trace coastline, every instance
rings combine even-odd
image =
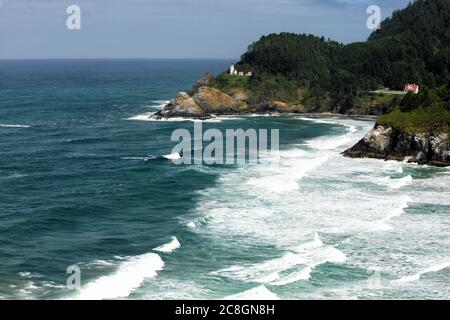
[[[223,91],[215,87],[215,77],[211,74],[206,74],[195,84],[189,92],[178,92],[172,100],[155,114],[149,115],[149,119],[158,120],[183,119],[195,121],[206,121],[222,117],[269,116],[301,116],[313,118],[330,117],[345,119],[355,119],[375,121],[375,126],[357,143],[352,147],[342,152],[343,155],[352,158],[372,158],[390,160],[408,161],[442,167],[450,165],[450,146],[448,134],[435,134],[426,132],[411,134],[402,129],[391,126],[384,128],[381,133],[377,131],[380,127],[378,123],[378,115],[367,114],[363,112],[353,113],[340,113],[336,111],[329,111],[307,112],[312,109],[300,104],[295,104],[274,100],[260,100],[252,98],[252,93],[247,90],[236,88],[227,91]]]
[[[212,114],[208,117],[189,117],[185,116],[171,117],[160,117],[163,120],[169,120],[172,118],[180,118],[188,120],[206,120],[223,117],[248,117],[265,116],[269,117],[286,116],[305,116],[313,118],[329,117],[340,118],[344,119],[347,118],[349,119],[376,120],[378,116],[366,115],[349,115],[337,113],[325,112],[320,112],[316,113],[247,113],[217,114],[219,115]],[[156,120],[161,120],[156,117],[153,115],[149,115],[149,117],[152,117]]]
[[[386,160],[406,161],[410,163],[417,163],[420,165],[428,165],[438,167],[446,167],[450,166],[450,147],[449,134],[444,132],[436,133],[425,132],[421,133],[408,133],[401,129],[376,123],[373,129],[368,134],[352,147],[344,151],[343,155],[350,158],[372,158]]]
[[[437,167],[446,167],[450,166],[450,152],[448,136],[436,136],[428,134],[409,135],[394,128],[384,128],[384,137],[380,138],[377,130],[380,126],[376,121],[379,116],[367,115],[360,115],[342,114],[331,112],[305,113],[279,112],[269,112],[253,113],[246,112],[242,113],[235,113],[211,114],[206,117],[187,117],[182,115],[175,117],[155,117],[155,115],[149,116],[154,119],[158,120],[183,119],[187,121],[205,121],[217,119],[218,121],[222,117],[268,117],[278,117],[282,116],[291,117],[306,117],[314,119],[327,118],[350,119],[366,121],[375,121],[375,126],[358,142],[353,146],[343,151],[342,155],[349,158],[371,158],[388,161],[389,160],[427,165]]]

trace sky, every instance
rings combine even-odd
[[[365,40],[371,32],[367,27],[366,22],[369,15],[366,11],[369,5],[379,5],[383,18],[391,15],[394,10],[404,8],[410,0],[194,0],[0,0],[0,59],[55,58],[222,58],[230,59],[237,58],[246,50],[247,46],[265,34],[282,32],[309,33],[345,43]],[[81,10],[81,30],[69,30],[65,24],[70,15],[65,12],[70,5],[78,5]]]

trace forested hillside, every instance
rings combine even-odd
[[[280,100],[292,103],[302,103],[313,111],[334,111],[345,113],[350,109],[375,107],[374,112],[381,113],[391,112],[400,100],[393,97],[376,97],[371,91],[381,88],[401,89],[407,83],[419,83],[422,88],[435,89],[445,84],[450,74],[450,0],[417,0],[404,9],[397,11],[389,18],[382,22],[381,28],[373,33],[366,42],[344,45],[331,40],[310,35],[301,35],[289,33],[273,34],[266,36],[249,46],[248,50],[241,58],[237,67],[254,71],[254,76],[245,80],[230,79],[225,73],[217,78],[216,85],[222,89],[233,86],[239,86],[250,91],[254,102],[260,102],[266,100]]]

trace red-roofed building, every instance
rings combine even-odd
[[[404,92],[412,92],[416,94],[420,93],[419,92],[419,85],[415,84],[406,84],[404,88]]]

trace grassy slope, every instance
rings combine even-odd
[[[410,133],[430,132],[431,133],[449,132],[450,122],[450,79],[446,84],[432,91],[424,90],[418,95],[414,95],[410,94],[404,97],[403,99],[393,112],[379,117],[378,122],[383,125],[395,127]]]
[[[391,113],[379,117],[378,122],[379,123],[385,126],[389,126],[401,129],[406,132],[411,133],[426,133],[424,132],[434,133],[449,132],[450,118],[450,111],[444,108],[434,107],[430,108],[422,108],[409,112],[403,112],[399,109],[397,109]]]

